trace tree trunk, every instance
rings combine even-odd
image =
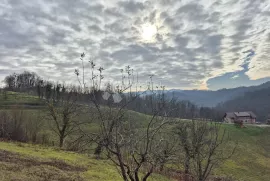
[[[69,118],[68,120],[64,114],[63,122],[63,126],[60,132],[60,139],[59,144],[60,148],[62,148],[64,141],[64,140],[67,135],[65,135],[66,133],[67,126],[69,122]]]
[[[121,174],[123,178],[124,181],[128,181],[128,176],[127,178],[125,167],[122,159],[121,152],[118,146],[116,146],[117,154],[116,153],[119,164],[121,172]]]
[[[64,136],[62,135],[60,135],[59,143],[59,147],[62,148],[63,146],[64,140]]]
[[[189,174],[190,160],[189,156],[186,156],[185,163],[185,174],[184,181],[189,181]]]
[[[128,180],[125,170],[123,163],[120,163],[120,167],[122,176],[124,181],[128,181]]]
[[[143,178],[142,181],[147,181],[147,180],[152,173],[154,168],[153,169],[153,165],[150,170],[148,172]]]
[[[135,181],[140,181],[138,171],[137,169],[135,172]]]
[[[165,163],[163,162],[161,162],[160,165],[159,171],[162,172],[163,172]]]

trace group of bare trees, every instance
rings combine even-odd
[[[38,135],[43,127],[44,121],[43,123],[43,119],[41,116],[40,112],[35,113],[37,114],[30,113],[26,111],[22,108],[18,106],[16,106],[9,110],[0,110],[0,138],[17,141],[24,142],[28,142],[37,143],[38,141],[37,139]]]
[[[158,165],[163,155],[158,152],[160,152],[163,140],[160,136],[162,130],[170,121],[166,115],[163,106],[156,106],[161,104],[161,99],[154,99],[154,95],[151,101],[158,104],[152,106],[152,112],[151,117],[146,116],[143,120],[138,120],[145,125],[143,126],[138,125],[130,116],[130,111],[126,108],[135,101],[140,98],[139,94],[130,91],[132,86],[131,73],[132,71],[128,65],[125,70],[127,79],[124,84],[124,75],[122,78],[122,84],[114,88],[110,85],[107,85],[103,91],[100,90],[101,84],[103,67],[98,69],[99,74],[94,73],[95,64],[91,60],[91,86],[91,90],[88,91],[85,82],[83,57],[86,55],[82,54],[81,59],[82,60],[83,72],[81,76],[78,69],[75,70],[79,83],[82,87],[84,94],[89,94],[90,108],[95,110],[94,118],[97,120],[99,130],[94,133],[85,132],[81,129],[82,133],[84,134],[97,145],[96,153],[100,155],[101,149],[117,168],[124,181],[146,181]],[[99,94],[95,94],[98,92],[101,93],[102,101],[100,99]],[[126,93],[127,89],[129,93]]]
[[[29,72],[25,71],[25,72],[19,74],[15,74],[15,73],[6,77],[4,81],[7,87],[7,89],[12,90],[19,90],[23,91],[27,89],[32,88],[36,86],[40,80],[40,78],[34,73]]]
[[[193,178],[199,181],[205,181],[211,173],[211,171],[234,153],[234,148],[229,151],[223,147],[229,140],[225,131],[218,123],[211,123],[204,121],[181,121],[178,119],[173,119],[169,117],[173,107],[171,103],[164,98],[164,86],[156,88],[160,90],[154,90],[153,81],[151,76],[147,88],[148,96],[142,96],[143,92],[138,93],[130,90],[137,90],[137,87],[133,87],[134,80],[132,77],[133,70],[128,66],[122,72],[122,85],[117,85],[113,88],[109,86],[105,90],[101,91],[101,80],[105,77],[101,77],[103,69],[97,74],[94,73],[95,64],[91,61],[92,86],[89,92],[87,89],[84,72],[85,72],[83,60],[86,54],[82,54],[81,58],[83,70],[82,76],[77,68],[75,72],[84,92],[89,94],[90,108],[96,110],[94,118],[98,121],[99,131],[94,133],[89,133],[85,132],[80,128],[83,134],[87,135],[97,146],[96,153],[99,154],[103,151],[106,155],[118,169],[124,181],[146,181],[153,172],[159,169],[161,172],[168,163],[177,163],[179,158],[184,160],[185,175],[192,175]],[[143,98],[148,99],[148,109],[151,110],[150,115],[143,118],[139,121],[143,126],[138,125],[130,115],[129,106],[138,100]],[[196,109],[191,107],[191,116],[195,117]],[[99,92],[102,96],[103,102],[96,96],[95,92]],[[123,76],[124,72],[128,75]]]
[[[58,83],[54,83],[49,81],[44,80],[35,73],[33,72],[24,71],[23,73],[17,74],[16,73],[6,76],[4,80],[5,84],[6,85],[5,90],[19,92],[25,92],[33,95],[37,95],[40,99],[44,99],[49,100],[51,99],[59,101],[60,97],[60,93],[63,94],[66,90],[65,86]]]
[[[95,153],[99,159],[102,153],[115,165],[124,181],[146,181],[154,172],[159,171],[160,173],[169,165],[183,164],[185,171],[184,176],[186,181],[191,177],[195,180],[200,181],[205,181],[209,176],[214,168],[215,168],[234,153],[234,149],[225,149],[224,145],[230,141],[225,130],[217,123],[211,123],[206,121],[191,119],[190,121],[178,119],[181,118],[192,118],[199,117],[200,111],[192,104],[188,102],[178,102],[174,100],[169,101],[165,99],[164,86],[154,86],[152,75],[144,91],[138,92],[137,82],[134,78],[132,69],[128,66],[121,70],[122,76],[121,84],[113,86],[110,83],[105,86],[102,85],[104,77],[103,73],[104,67],[97,68],[93,60],[90,61],[90,78],[86,77],[87,66],[84,61],[85,56],[84,52],[80,58],[82,65],[82,74],[79,68],[75,70],[79,85],[68,89],[58,84],[46,84],[42,81],[36,81],[36,85],[40,98],[42,93],[41,89],[47,89],[45,96],[46,100],[46,113],[44,119],[50,123],[50,127],[58,137],[59,143],[59,147],[64,148],[67,137],[72,136],[80,138],[88,138],[88,147],[96,146]],[[16,87],[17,83],[13,83],[17,78],[13,76],[6,78],[6,83],[9,88]],[[137,117],[130,109],[137,110],[147,109],[147,115]],[[94,131],[89,131],[86,127],[91,127],[93,122],[98,128]],[[20,119],[14,116],[15,125],[20,126]],[[84,112],[88,112],[86,120],[82,120],[81,115],[86,113]],[[7,119],[4,114],[0,116],[1,123]],[[33,140],[36,139],[34,133],[30,133]],[[37,128],[32,128],[36,131],[41,127],[37,124]],[[204,114],[208,114],[206,110],[201,110]],[[32,85],[32,78],[27,81]],[[6,132],[1,131],[1,136]],[[3,130],[3,124],[1,124],[1,130]],[[90,80],[88,84],[86,80]]]
[[[209,176],[213,169],[217,167],[226,160],[230,158],[233,154],[235,152],[236,146],[230,147],[231,145],[230,143],[231,141],[227,134],[225,129],[218,123],[211,123],[204,121],[192,120],[189,122],[183,122],[176,127],[175,132],[177,136],[178,134],[180,148],[182,149],[184,161],[183,162],[185,170],[185,175],[187,176],[191,174],[199,181],[205,181]],[[229,146],[230,148],[226,147]]]
[[[152,174],[154,170],[161,162],[163,155],[159,153],[162,148],[162,138],[160,137],[162,130],[170,121],[167,116],[161,114],[163,108],[154,110],[152,116],[139,121],[144,123],[145,126],[140,126],[132,121],[135,120],[130,118],[129,111],[125,107],[125,105],[117,106],[113,106],[109,103],[107,109],[103,109],[94,99],[93,101],[94,105],[97,110],[100,123],[100,131],[93,140],[100,146],[104,148],[107,156],[119,169],[119,171],[124,180],[139,181],[141,180],[146,181],[148,177]],[[126,104],[128,104],[136,97],[132,97]]]

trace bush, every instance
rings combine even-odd
[[[10,119],[10,118],[6,111],[1,111],[0,114],[0,137],[3,138],[9,138],[8,123]]]
[[[40,131],[42,127],[42,122],[38,114],[36,117],[34,114],[30,114],[26,112],[21,108],[20,107],[16,107],[10,111],[0,111],[0,137],[6,139],[22,142],[26,142],[30,141],[34,143],[38,142],[37,141],[38,134]]]
[[[15,108],[11,110],[10,117],[11,118],[8,123],[9,123],[9,127],[8,130],[10,134],[10,139],[15,141],[26,142],[28,141],[27,135],[24,125],[25,127],[26,120],[26,116],[25,112],[21,109],[17,107],[15,107]]]
[[[26,119],[27,120],[25,124],[25,128],[28,139],[33,143],[38,143],[38,137],[41,130],[44,125],[44,122],[40,114],[40,112],[37,113],[39,114],[28,114],[28,115]]]
[[[243,128],[243,121],[235,121],[234,124],[237,128]]]

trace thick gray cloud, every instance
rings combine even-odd
[[[129,64],[138,75],[141,82],[145,82],[148,75],[155,74],[154,80],[171,88],[207,88],[207,80],[228,73],[242,70],[245,59],[244,51],[252,49],[256,53],[250,61],[246,74],[252,79],[258,79],[270,76],[270,5],[270,0],[258,1],[234,0],[215,1],[201,0],[159,0],[155,1],[137,0],[114,0],[108,1],[90,0],[61,0],[57,1],[47,0],[30,0],[26,1],[14,0],[2,0],[0,6],[0,79],[16,71],[28,70],[33,71],[47,79],[76,83],[74,68],[81,68],[81,63],[79,58],[81,51],[86,53],[85,63],[89,68],[88,60],[94,59],[98,68],[102,65],[105,69],[104,74],[108,81],[118,82],[121,77],[120,70]],[[149,26],[155,34],[148,34]]]
[[[144,9],[144,7],[143,3],[134,1],[132,0],[129,0],[125,1],[120,1],[118,4],[121,6],[119,7],[123,7],[125,11],[125,12],[130,13],[137,13],[139,11]]]

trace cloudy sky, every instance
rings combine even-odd
[[[82,67],[79,58],[81,53],[86,52],[85,62],[92,58],[98,66],[104,66],[104,74],[108,81],[117,81],[121,75],[120,69],[128,65],[139,75],[140,81],[145,81],[148,75],[153,74],[156,82],[163,84],[168,88],[191,89],[214,89],[235,87],[241,85],[254,85],[270,80],[270,0],[132,0],[19,0],[0,0],[0,80],[9,74],[26,70],[33,71],[46,79],[70,82],[76,82],[76,77],[73,69]]]

